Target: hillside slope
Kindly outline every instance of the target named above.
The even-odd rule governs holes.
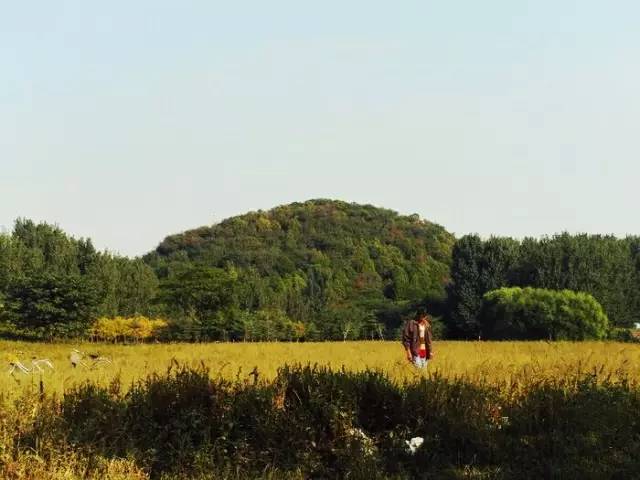
[[[188,269],[200,268],[219,269],[233,279],[233,301],[238,309],[245,312],[276,311],[314,331],[322,331],[322,337],[374,336],[398,326],[402,310],[423,302],[444,298],[444,284],[448,281],[452,246],[456,239],[442,227],[421,219],[416,215],[402,216],[390,210],[332,200],[311,200],[230,218],[210,227],[203,227],[167,237],[145,260],[165,283],[172,283]],[[370,333],[363,331],[368,325],[372,328]]]

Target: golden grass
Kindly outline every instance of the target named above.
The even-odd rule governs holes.
[[[32,452],[21,453],[18,459],[0,459],[0,474],[0,478],[10,480],[148,480],[149,476],[131,460],[113,458],[109,459],[94,457],[91,462],[73,452],[63,453],[47,461]],[[91,470],[86,469],[91,464]]]
[[[426,373],[414,369],[404,358],[402,347],[398,342],[267,343],[234,343],[118,345],[102,344],[52,344],[0,341],[0,352],[3,369],[0,373],[0,397],[9,398],[18,393],[31,389],[36,390],[42,376],[46,392],[59,394],[72,385],[88,380],[97,381],[105,385],[118,375],[124,386],[153,372],[164,372],[174,359],[181,363],[193,365],[202,363],[210,369],[212,376],[220,375],[228,379],[253,380],[248,375],[257,366],[261,380],[273,378],[279,367],[285,364],[307,363],[323,365],[355,371],[367,368],[381,369],[389,374],[391,378],[401,381]],[[609,375],[615,379],[625,376],[635,381],[640,380],[640,345],[608,342],[557,343],[535,342],[465,342],[443,341],[435,343],[435,357],[429,365],[427,374],[437,373],[445,377],[465,377],[472,380],[500,384],[517,380],[531,381],[541,377],[562,377],[579,371],[583,373],[597,371],[601,379]],[[8,376],[9,360],[15,353],[27,365],[33,357],[51,359],[56,371],[32,375],[17,373]],[[70,367],[69,354],[74,347],[86,352],[97,352],[112,359],[113,364],[94,370]]]

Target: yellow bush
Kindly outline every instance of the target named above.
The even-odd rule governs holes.
[[[111,318],[101,317],[95,321],[90,330],[90,335],[96,339],[113,342],[130,340],[139,341],[144,341],[159,337],[164,329],[169,325],[165,319],[152,319],[139,315],[132,317],[123,317],[119,316]]]

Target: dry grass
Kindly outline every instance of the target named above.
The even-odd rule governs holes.
[[[92,469],[89,473],[86,466],[90,463],[85,459],[71,452],[65,455],[57,456],[48,461],[33,453],[21,454],[17,460],[0,461],[0,478],[8,480],[148,480],[149,476],[130,460],[94,458],[91,465]]]
[[[3,370],[0,374],[0,393],[5,399],[21,392],[38,389],[40,375],[7,374],[10,357],[17,354],[27,365],[32,357],[49,358],[55,366],[55,371],[41,374],[47,393],[60,393],[73,384],[89,380],[105,384],[119,375],[124,386],[153,372],[165,371],[174,359],[183,364],[194,365],[202,363],[210,369],[212,375],[220,375],[228,379],[254,380],[249,374],[256,366],[261,379],[272,379],[279,367],[287,363],[318,364],[355,371],[367,368],[381,369],[395,379],[400,381],[424,374],[415,370],[405,361],[401,345],[397,342],[274,343],[121,345],[95,344],[39,344],[1,341],[0,346]],[[562,377],[575,372],[599,372],[599,378],[628,376],[631,380],[640,380],[640,372],[633,367],[640,363],[640,345],[617,343],[593,342],[574,343],[568,342],[549,343],[543,342],[443,342],[436,343],[436,355],[427,372],[445,377],[465,377],[472,380],[500,384],[515,380],[530,380],[543,377]],[[69,354],[74,347],[86,352],[97,352],[112,359],[113,364],[93,370],[70,367]]]
[[[388,473],[404,479],[429,466],[436,473],[450,472],[445,478],[575,478],[628,478],[639,469],[640,442],[633,427],[640,400],[638,396],[640,345],[602,342],[436,342],[436,356],[425,373],[407,364],[399,342],[373,342],[122,345],[92,344],[35,344],[0,341],[0,355],[9,359],[17,354],[28,365],[32,357],[50,359],[57,369],[41,375],[47,393],[71,392],[63,401],[37,395],[40,376],[0,372],[0,478],[15,480],[58,480],[93,479],[130,480],[192,478],[201,480],[251,478],[309,478],[310,472],[348,472],[349,478],[383,478]],[[208,368],[210,375],[253,382],[250,372],[257,366],[261,380],[270,380],[283,364],[317,364],[350,371],[381,370],[396,381],[410,380],[407,385],[394,385],[379,374],[349,375],[296,367],[282,372],[276,384],[231,389],[225,382],[207,382],[207,370],[175,368],[165,373],[174,360],[181,364]],[[68,357],[73,348],[112,357],[113,363],[101,369],[72,368]],[[344,432],[355,426],[364,429],[376,446],[375,459],[355,454]],[[131,397],[115,387],[103,391],[90,386],[70,391],[72,385],[87,381],[106,385],[118,376],[123,387],[154,372],[166,374],[138,386]],[[405,455],[403,440],[410,432],[422,435],[430,446],[419,459]],[[182,451],[182,445],[193,445],[195,457]],[[425,381],[410,382],[424,375],[435,376]],[[592,463],[591,451],[603,453]],[[567,475],[580,467],[580,475]]]

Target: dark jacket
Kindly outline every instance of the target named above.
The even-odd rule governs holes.
[[[402,334],[402,342],[405,348],[409,348],[413,356],[418,356],[419,354],[420,341],[419,336],[419,329],[418,322],[412,318],[404,326]],[[427,323],[427,327],[425,333],[425,341],[427,352],[427,358],[430,358],[432,349],[432,332],[430,323]]]

